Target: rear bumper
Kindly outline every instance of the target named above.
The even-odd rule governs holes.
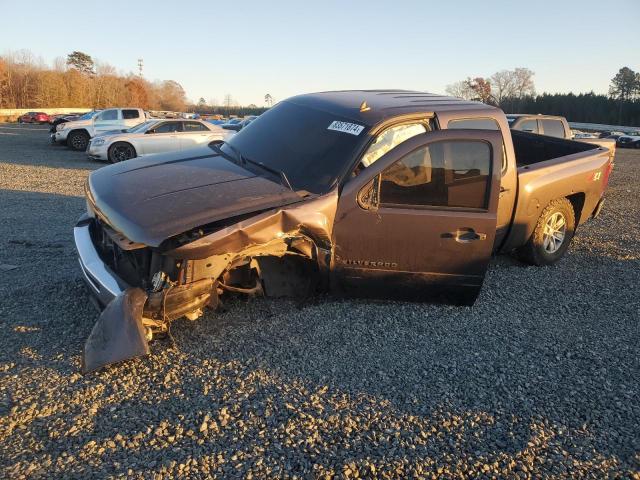
[[[78,259],[84,280],[92,294],[102,306],[106,306],[114,298],[126,289],[129,286],[121,279],[103,262],[93,244],[89,229],[89,218],[83,215],[74,229],[74,237],[76,249],[78,253]]]

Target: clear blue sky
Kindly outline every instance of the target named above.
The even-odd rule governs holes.
[[[470,76],[488,76],[498,70],[524,66],[534,70],[537,92],[607,92],[610,80],[621,66],[640,69],[640,45],[639,0],[619,0],[612,4],[601,0],[459,1],[376,1],[325,0],[316,2],[304,1],[264,1],[242,0],[212,1],[123,1],[95,2],[83,0],[35,1],[0,0],[0,8],[3,18],[0,33],[0,51],[27,49],[49,61],[79,49],[126,72],[135,71],[138,57],[144,58],[144,76],[149,79],[174,79],[184,87],[190,99],[223,99],[227,92],[242,104],[263,105],[265,92],[278,100],[302,92],[354,88],[404,88],[443,93],[446,85]]]

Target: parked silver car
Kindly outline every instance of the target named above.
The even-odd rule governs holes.
[[[228,132],[217,126],[200,120],[164,119],[152,119],[126,130],[110,131],[93,138],[87,148],[87,153],[90,158],[95,160],[110,161],[114,163],[151,154],[175,151],[185,150],[209,143],[216,140],[223,140],[234,132]]]

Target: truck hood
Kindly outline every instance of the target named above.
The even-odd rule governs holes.
[[[65,125],[64,129],[70,129],[83,128],[88,127],[93,125],[93,120],[91,119],[87,119],[89,120],[77,120],[73,121],[65,122],[61,125]]]
[[[303,200],[299,195],[278,183],[257,175],[239,166],[205,146],[178,153],[152,155],[102,168],[92,173],[89,178],[87,195],[93,208],[111,227],[133,242],[158,247],[164,240],[199,226],[237,216],[291,204]]]

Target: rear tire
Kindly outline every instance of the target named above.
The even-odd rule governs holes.
[[[130,144],[126,142],[117,142],[109,147],[108,154],[108,158],[111,163],[116,163],[128,160],[137,156],[135,148]]]
[[[540,266],[553,265],[563,257],[567,250],[575,232],[575,214],[572,203],[567,198],[560,198],[550,202],[540,215],[533,233],[527,243],[517,251],[520,259],[529,264]]]
[[[69,133],[67,139],[67,144],[72,150],[81,151],[85,151],[88,145],[90,138],[86,132],[82,131],[74,131]]]

